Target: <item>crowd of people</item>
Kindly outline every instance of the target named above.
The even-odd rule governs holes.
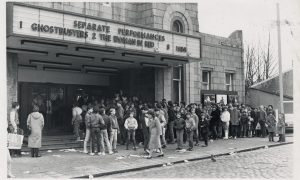
[[[159,102],[149,103],[142,102],[136,97],[129,98],[124,95],[115,94],[115,97],[106,101],[103,100],[90,102],[86,101],[80,105],[77,100],[74,104],[72,122],[77,140],[80,141],[80,131],[83,130],[85,134],[83,152],[95,155],[96,146],[98,155],[105,155],[105,151],[109,154],[118,153],[117,144],[126,145],[127,151],[132,141],[133,150],[137,149],[137,143],[143,145],[148,158],[152,158],[153,151],[159,152],[158,156],[164,156],[163,150],[169,144],[177,144],[176,150],[183,150],[185,142],[188,142],[188,151],[193,151],[193,148],[200,145],[200,141],[204,142],[203,147],[208,146],[208,142],[220,139],[229,139],[259,137],[265,138],[268,133],[269,141],[274,142],[275,133],[279,134],[279,142],[284,141],[283,135],[285,132],[284,114],[278,113],[278,121],[276,121],[276,115],[272,105],[264,106],[262,105],[258,108],[236,103],[232,104],[210,103],[205,105],[193,103],[187,105],[183,102],[177,103],[163,99]],[[89,153],[87,147],[89,141],[91,148]],[[104,148],[107,147],[107,152]]]

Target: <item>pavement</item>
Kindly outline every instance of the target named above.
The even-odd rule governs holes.
[[[146,159],[143,155],[143,148],[139,147],[137,151],[131,150],[125,150],[125,146],[117,146],[119,153],[111,155],[106,154],[105,156],[92,156],[87,154],[83,154],[81,149],[58,150],[49,152],[42,152],[42,157],[38,158],[32,158],[28,153],[18,158],[13,158],[12,171],[16,178],[57,178],[94,177],[101,177],[124,172],[128,172],[166,166],[185,162],[185,160],[191,161],[208,159],[213,153],[217,158],[231,154],[263,148],[267,148],[273,146],[284,145],[284,143],[273,142],[269,142],[267,138],[239,138],[235,140],[231,139],[227,140],[217,140],[209,143],[209,147],[203,147],[199,146],[195,147],[193,151],[178,152],[175,150],[177,146],[176,144],[169,144],[167,148],[164,151],[165,157]],[[293,142],[293,136],[289,136],[285,138],[287,144]],[[288,150],[292,153],[292,149]],[[277,141],[278,137],[274,139]]]
[[[274,148],[265,149],[261,149],[254,151],[239,153],[234,155],[217,157],[215,162],[209,160],[205,160],[192,162],[188,162],[162,168],[153,168],[145,170],[125,173],[106,176],[105,178],[178,178],[244,178],[285,179],[289,179],[293,178],[293,163],[294,159],[290,149],[293,149],[294,145],[292,143],[287,145],[274,147]]]

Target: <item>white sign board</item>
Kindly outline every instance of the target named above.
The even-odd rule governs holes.
[[[151,52],[156,52],[164,54],[188,57],[200,59],[200,38],[175,34],[168,32],[138,27],[102,20],[94,19],[86,17],[73,15],[67,13],[63,13],[30,7],[26,7],[18,5],[14,5],[13,10],[13,33],[23,35],[27,35],[66,41],[71,41],[79,43],[115,47]]]

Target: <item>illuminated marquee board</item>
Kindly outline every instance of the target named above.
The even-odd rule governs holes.
[[[115,47],[150,52],[156,52],[164,54],[188,57],[200,59],[200,38],[175,34],[167,32],[121,24],[113,22],[68,14],[29,7],[14,5],[13,10],[13,33],[23,35],[27,35],[60,40],[65,41],[69,41],[86,44],[95,45]]]

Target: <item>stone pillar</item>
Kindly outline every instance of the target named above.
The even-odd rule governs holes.
[[[156,68],[155,71],[155,100],[157,101],[161,101],[164,97],[167,101],[171,100],[172,90],[172,68]]]
[[[9,114],[9,110],[10,112],[12,102],[14,102],[18,100],[17,96],[18,84],[18,55],[14,53],[7,53],[7,114]],[[7,117],[9,117],[8,115]]]

